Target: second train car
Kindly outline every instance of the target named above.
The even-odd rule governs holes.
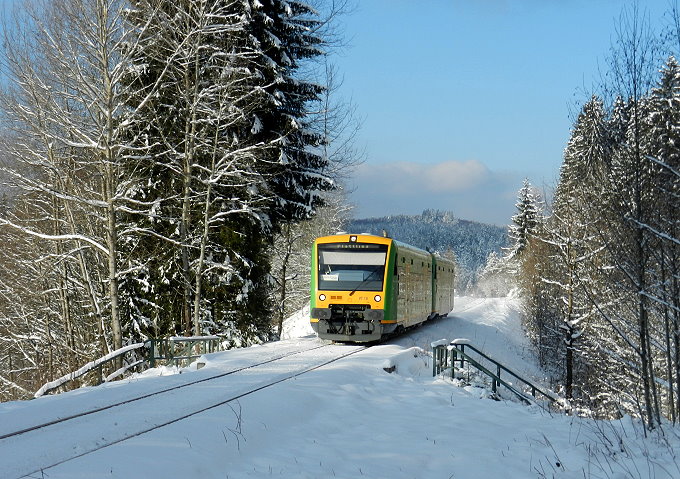
[[[439,316],[445,316],[453,309],[454,291],[454,266],[453,262],[421,249],[384,237],[363,234],[340,234],[318,238],[314,243],[312,251],[311,299],[310,311],[311,325],[320,338],[337,341],[360,342],[370,342],[379,340],[384,336]]]

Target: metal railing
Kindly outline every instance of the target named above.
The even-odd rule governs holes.
[[[516,385],[502,378],[502,373],[510,376],[530,389],[534,399],[539,394],[554,403],[558,398],[540,388],[531,382],[523,378],[516,373],[467,342],[453,341],[449,344],[433,343],[433,377],[449,369],[451,370],[451,377],[454,378],[456,362],[463,368],[467,363],[490,378],[494,394],[501,385],[517,396],[520,400],[528,404],[532,402],[526,393],[517,388]],[[495,367],[495,372],[465,351],[467,348],[483,358]]]
[[[112,380],[135,368],[142,370],[156,367],[160,365],[169,365],[181,367],[187,366],[193,360],[205,354],[222,350],[219,336],[198,336],[196,337],[175,337],[145,340],[147,341],[127,346],[88,363],[76,371],[71,372],[59,378],[44,384],[33,396],[39,397],[71,383],[89,374],[95,375],[89,384],[95,386]],[[137,350],[142,350],[143,359],[139,359],[139,352],[130,363],[124,364],[124,358]],[[105,376],[105,371],[112,369],[111,366],[116,363],[123,364],[122,366]]]
[[[148,351],[146,360],[151,368],[156,367],[159,361],[165,361],[167,365],[171,365],[181,367],[188,365],[192,360],[197,358],[204,354],[215,352],[220,350],[220,338],[217,336],[198,336],[194,337],[175,337],[155,339],[150,339],[146,341]]]
[[[132,352],[145,347],[145,343],[137,343],[119,349],[86,364],[77,370],[44,384],[34,395],[35,398],[39,397],[75,381],[88,374],[92,373],[96,373],[94,385],[98,385],[110,380],[123,374],[128,370],[139,365],[140,361],[125,365],[119,368],[104,378],[104,370],[112,363],[121,361],[124,356]]]

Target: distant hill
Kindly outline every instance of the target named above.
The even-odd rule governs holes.
[[[459,290],[464,290],[470,285],[479,269],[485,264],[487,256],[493,251],[500,252],[502,248],[507,246],[507,229],[502,227],[455,218],[451,212],[435,210],[426,210],[420,215],[400,215],[377,218],[357,219],[351,220],[348,225],[349,232],[381,235],[384,229],[390,237],[423,249],[427,248],[442,253],[452,249],[455,254],[459,268],[457,278]]]

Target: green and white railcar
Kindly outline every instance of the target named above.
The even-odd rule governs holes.
[[[342,234],[318,238],[314,243],[312,252],[311,299],[311,325],[320,338],[338,341],[367,342],[376,341],[388,334],[402,330],[436,317],[448,314],[453,309],[453,292],[454,266],[452,262],[421,249],[387,238],[370,235],[356,235]]]

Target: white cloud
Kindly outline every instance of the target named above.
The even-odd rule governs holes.
[[[434,192],[453,191],[462,191],[471,189],[477,186],[486,180],[490,174],[489,170],[481,163],[475,160],[471,160],[466,162],[449,161],[426,167],[425,172],[425,177],[427,181],[427,189]]]
[[[507,224],[514,213],[514,203],[523,178],[517,173],[502,173],[490,171],[482,162],[474,160],[468,161],[446,161],[438,163],[399,162],[376,164],[365,163],[357,170],[354,180],[355,189],[350,200],[358,207],[355,213],[358,217],[394,215],[398,214],[417,214],[428,208],[453,211],[458,218],[497,224]]]
[[[426,164],[411,162],[398,162],[376,165],[364,164],[359,168],[358,176],[366,180],[375,182],[376,186],[387,186],[396,192],[425,191],[434,193],[447,192],[456,192],[468,190],[474,188],[488,179],[491,174],[484,164],[474,160],[464,162],[449,161],[433,164]]]

